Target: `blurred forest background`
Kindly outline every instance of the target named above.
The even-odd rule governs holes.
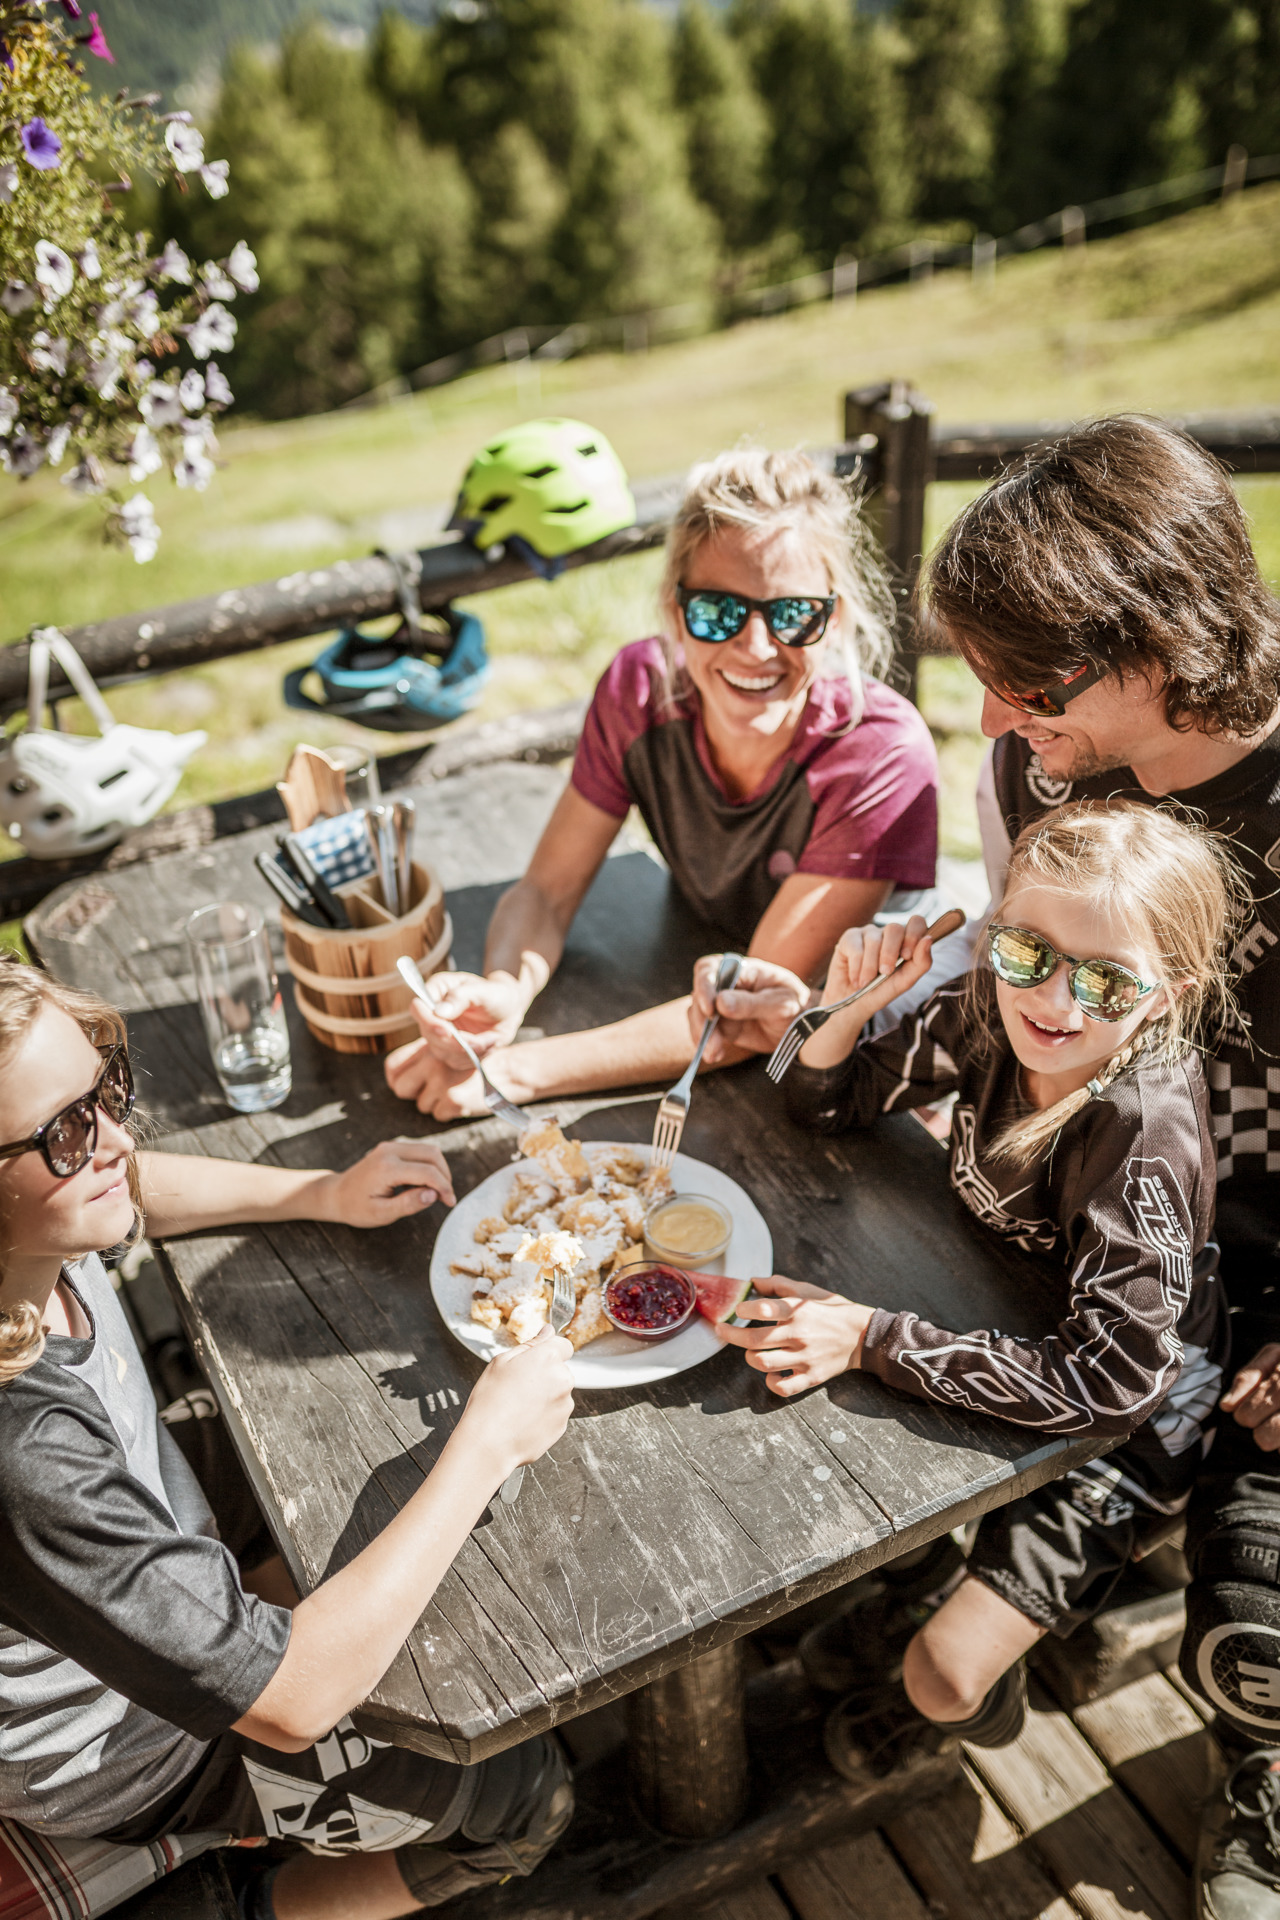
[[[237,307],[242,333],[227,368],[241,407],[276,419],[329,409],[453,350],[508,329],[690,305],[694,331],[713,325],[727,296],[916,238],[950,241],[1003,232],[1061,207],[1218,163],[1233,142],[1255,155],[1280,153],[1280,0],[813,0],[683,0],[677,11],[629,0],[419,0],[378,12],[375,0],[321,0],[319,15],[290,0],[113,0],[109,21],[119,66],[100,80],[155,85],[199,112],[210,154],[231,160],[233,193],[225,200],[138,197],[138,220],[203,259],[245,236],[259,257],[262,289]]]

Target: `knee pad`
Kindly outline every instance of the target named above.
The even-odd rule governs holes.
[[[1187,1625],[1179,1658],[1184,1678],[1239,1730],[1272,1746],[1280,1744],[1280,1515],[1275,1508],[1231,1507],[1224,1509],[1196,1549],[1187,1597]]]

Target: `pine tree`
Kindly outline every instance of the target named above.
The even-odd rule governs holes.
[[[916,212],[924,222],[988,224],[995,180],[997,94],[1004,54],[1004,37],[999,0],[900,0],[895,20],[910,49],[903,76],[909,106],[911,135],[919,181]]]
[[[684,120],[691,185],[697,197],[716,215],[728,247],[737,250],[755,239],[763,187],[763,165],[769,133],[768,113],[753,86],[742,51],[701,0],[689,0],[678,16],[672,46],[673,97]]]
[[[914,178],[905,143],[903,96],[889,37],[877,22],[852,17],[840,0],[739,0],[733,19],[770,118],[770,141],[766,166],[768,227],[775,236],[793,234],[803,252],[825,265],[842,249],[868,250],[902,238],[914,200]]]

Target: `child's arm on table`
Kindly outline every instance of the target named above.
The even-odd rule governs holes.
[[[282,1751],[298,1753],[324,1736],[342,1716],[360,1704],[381,1680],[494,1493],[516,1466],[537,1458],[562,1435],[573,1407],[569,1341],[544,1331],[530,1344],[500,1353],[484,1370],[429,1477],[386,1528],[345,1567],[321,1584],[293,1610],[290,1638],[279,1667],[248,1711],[234,1724],[237,1732]]]
[[[380,1226],[423,1210],[439,1198],[451,1206],[455,1199],[449,1167],[440,1149],[430,1140],[399,1138],[380,1143],[343,1173],[320,1169],[295,1170],[210,1157],[141,1152],[137,1156],[147,1230],[158,1237],[233,1224],[308,1219],[368,1227]]]

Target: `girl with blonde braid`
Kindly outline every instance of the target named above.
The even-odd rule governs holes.
[[[821,1288],[773,1275],[739,1313],[765,1325],[718,1329],[786,1397],[852,1368],[872,1372],[897,1389],[1057,1435],[1121,1442],[1112,1452],[984,1518],[965,1567],[957,1561],[943,1601],[911,1637],[882,1605],[874,1622],[861,1606],[809,1634],[801,1652],[811,1679],[845,1695],[827,1722],[831,1760],[852,1779],[887,1768],[911,1750],[964,1741],[999,1747],[1018,1737],[1026,1707],[1022,1658],[1047,1630],[1065,1636],[1101,1607],[1132,1552],[1137,1531],[1186,1506],[1221,1386],[1226,1324],[1212,1236],[1216,1160],[1204,1073],[1192,1040],[1204,1023],[1231,1020],[1224,955],[1240,889],[1232,860],[1216,836],[1145,805],[1067,806],[1027,827],[1013,850],[1005,896],[985,934],[988,965],[941,988],[894,1032],[859,1039],[871,1017],[926,974],[931,960],[922,922],[851,930],[840,939],[824,993],[829,1003],[878,978],[883,983],[809,1040],[785,1084],[792,1115],[821,1132],[839,1132],[955,1093],[949,1172],[957,1196],[990,1231],[1052,1265],[1065,1279],[1063,1317],[1054,1334],[1039,1340],[982,1329],[947,1331],[904,1311],[875,1310]]]

